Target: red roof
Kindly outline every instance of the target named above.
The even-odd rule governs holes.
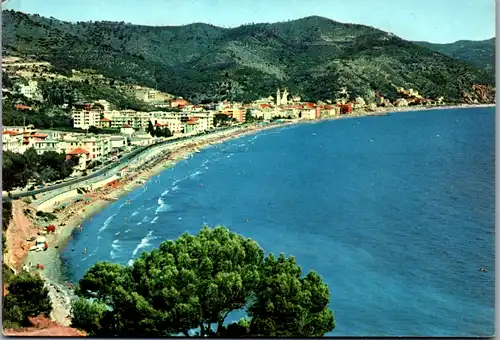
[[[305,103],[304,106],[306,106],[310,108],[314,108],[315,106],[315,104],[313,103]]]
[[[269,108],[272,107],[268,104],[260,104],[260,107],[263,108]]]
[[[49,137],[48,136],[48,134],[36,133],[32,135],[32,137],[43,138]]]
[[[69,155],[77,155],[84,154],[88,154],[90,153],[86,150],[82,148],[77,148],[73,150],[66,154]]]
[[[100,122],[109,122],[112,120],[110,119],[105,117],[101,119],[100,118]]]
[[[168,126],[168,124],[163,124],[157,123],[153,126],[157,127]]]
[[[198,124],[198,122],[197,121],[193,121],[189,120],[191,121],[187,121],[187,124],[191,125]]]
[[[16,109],[20,109],[27,110],[32,109],[30,108],[32,107],[21,104],[16,104],[15,107]]]
[[[14,135],[18,135],[22,133],[13,131],[8,130],[4,130],[6,131],[3,131],[3,134]]]
[[[124,124],[123,128],[130,128],[132,127],[128,124]]]

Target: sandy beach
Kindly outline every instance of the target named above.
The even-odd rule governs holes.
[[[63,271],[63,264],[59,253],[65,247],[75,231],[78,232],[83,222],[100,211],[109,204],[129,192],[142,186],[145,181],[192,154],[197,150],[215,143],[221,143],[229,139],[268,129],[291,124],[287,122],[280,124],[271,124],[262,127],[250,126],[231,131],[223,131],[210,135],[201,136],[191,140],[177,142],[167,148],[160,148],[147,157],[145,161],[129,166],[123,177],[104,186],[93,190],[83,195],[83,199],[76,202],[74,198],[70,198],[53,205],[59,206],[59,210],[54,210],[55,219],[47,222],[34,217],[36,211],[27,204],[21,201],[15,202],[13,210],[14,227],[8,229],[8,264],[17,270],[28,269],[32,272],[38,272],[45,280],[49,289],[49,294],[53,303],[51,318],[60,324],[66,326],[70,324],[70,309],[74,283],[66,281]],[[35,237],[43,233],[49,246],[46,251],[31,251],[27,250],[35,243],[25,241],[30,237]],[[44,228],[49,225],[56,225],[55,232],[45,234]],[[30,209],[32,218],[24,216],[24,209]]]
[[[19,270],[22,265],[31,265],[29,270],[39,272],[45,279],[49,287],[54,308],[51,318],[62,325],[70,325],[70,304],[73,296],[71,283],[65,281],[60,253],[72,236],[75,229],[79,229],[84,220],[89,219],[113,201],[127,193],[143,185],[144,182],[198,150],[215,143],[220,143],[231,139],[265,130],[292,125],[299,123],[317,123],[318,120],[306,121],[293,120],[285,123],[277,124],[273,123],[263,126],[249,125],[233,131],[223,131],[209,135],[199,136],[192,140],[179,141],[167,147],[154,151],[142,161],[130,166],[123,176],[119,179],[83,195],[84,199],[77,202],[72,198],[57,204],[66,206],[54,212],[56,219],[45,223],[34,223],[23,216],[23,206],[13,207],[13,220],[20,225],[28,225],[22,233],[14,228],[7,231],[9,264]],[[466,106],[415,107],[400,107],[384,108],[371,112],[356,112],[352,115],[338,116],[319,120],[325,120],[351,118],[378,115],[385,113],[415,110],[419,110],[482,107],[495,105],[468,105]],[[29,245],[25,241],[27,237],[34,236],[50,223],[56,226],[55,232],[46,235],[49,248],[45,251],[28,251]],[[37,269],[35,265],[41,265],[44,269]]]

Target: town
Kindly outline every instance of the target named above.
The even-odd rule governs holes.
[[[63,131],[56,129],[39,128],[33,124],[26,123],[23,113],[35,113],[37,104],[47,101],[40,88],[39,82],[48,83],[67,80],[90,83],[100,82],[106,85],[111,82],[100,75],[73,70],[70,78],[63,76],[54,71],[49,63],[22,60],[14,57],[5,57],[3,71],[10,76],[9,82],[14,82],[10,89],[3,88],[3,99],[15,99],[15,111],[20,113],[17,121],[24,124],[14,126],[4,125],[2,134],[3,150],[22,155],[32,147],[39,156],[49,151],[64,155],[67,160],[71,159],[75,162],[70,178],[86,176],[137,149],[182,138],[187,138],[232,127],[274,123],[304,121],[376,113],[392,107],[400,107],[430,105],[443,105],[443,97],[433,100],[424,98],[416,91],[412,89],[396,88],[401,97],[392,101],[378,93],[374,93],[376,100],[368,104],[363,98],[358,96],[353,99],[346,86],[333,94],[331,100],[314,102],[302,101],[300,95],[290,94],[287,88],[277,89],[274,95],[248,103],[224,101],[201,104],[192,104],[188,100],[153,89],[138,85],[122,84],[122,88],[140,102],[148,104],[153,110],[145,111],[126,109],[118,109],[105,98],[97,100],[62,104],[61,108],[66,110],[71,118],[73,127],[72,131]],[[17,190],[33,189],[35,184],[40,187],[51,184],[48,178],[29,182],[25,188],[17,188]],[[57,183],[61,182],[63,178],[58,178]]]

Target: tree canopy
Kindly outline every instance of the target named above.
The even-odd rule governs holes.
[[[208,336],[321,336],[335,328],[333,312],[328,308],[331,293],[318,274],[312,271],[304,277],[294,258],[281,254],[277,259],[271,254],[264,257],[264,252],[256,242],[221,227],[212,228],[204,227],[196,236],[184,234],[175,241],[165,241],[158,248],[143,254],[130,266],[100,262],[91,267],[79,282],[76,292],[79,297],[73,304],[73,326],[83,329],[93,336],[109,336],[160,337],[180,334]],[[248,318],[229,324],[225,321],[229,313],[240,310],[247,311]]]
[[[44,280],[37,275],[33,275],[23,271],[22,273],[14,277],[8,285],[8,294],[4,297],[3,310],[3,320],[9,322],[11,326],[18,325],[29,325],[28,317],[34,317],[41,314],[48,316],[52,310],[52,305],[48,294],[48,290],[44,285]]]
[[[3,189],[9,191],[16,187],[25,187],[30,179],[36,180],[39,183],[54,181],[66,178],[72,174],[74,166],[79,162],[76,157],[67,160],[64,153],[58,153],[54,151],[49,151],[39,155],[34,148],[30,148],[22,154],[4,150],[2,167],[3,171]]]

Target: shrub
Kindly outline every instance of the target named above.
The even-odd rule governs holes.
[[[48,295],[48,290],[44,285],[44,281],[39,276],[30,274],[23,271],[19,276],[14,277],[8,286],[9,293],[4,298],[4,315],[3,319],[26,327],[30,324],[28,318],[37,316],[41,314],[48,317],[52,309],[52,304]]]

